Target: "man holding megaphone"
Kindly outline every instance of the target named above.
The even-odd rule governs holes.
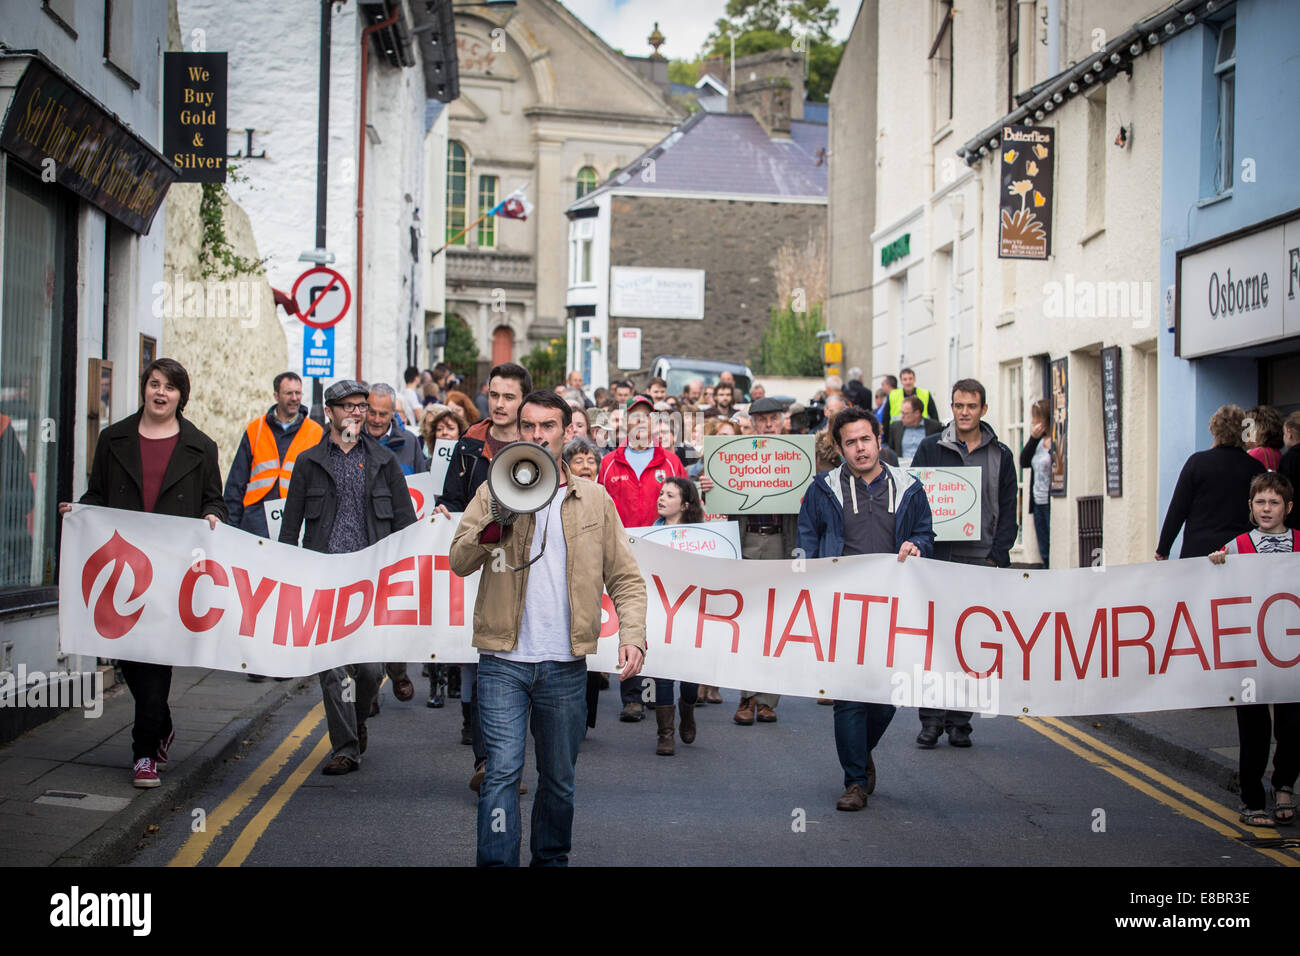
[[[518,866],[521,840],[518,785],[522,775],[530,710],[539,778],[531,816],[531,865],[567,865],[572,833],[576,761],[586,722],[586,656],[595,653],[601,628],[602,590],[611,594],[619,620],[619,665],[623,679],[640,673],[645,653],[646,588],[613,502],[604,490],[587,479],[574,477],[560,455],[572,412],[569,404],[552,390],[531,391],[519,406],[518,441],[494,454],[487,478],[469,502],[450,548],[451,570],[463,578],[482,568],[474,614],[474,645],[480,652],[477,689],[480,725],[488,762],[479,792],[477,865]]]

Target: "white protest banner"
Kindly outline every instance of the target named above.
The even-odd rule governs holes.
[[[982,468],[969,466],[949,467],[907,468],[908,472],[919,480],[929,501],[934,532],[937,541],[977,541],[981,538],[982,492]]]
[[[417,520],[431,516],[435,497],[441,493],[442,483],[445,477],[446,465],[444,461],[441,475],[436,475],[431,472],[404,475]],[[278,541],[283,515],[284,499],[278,499],[264,502],[269,538]],[[302,533],[300,529],[299,543],[302,539]],[[450,443],[454,448],[455,442]]]
[[[432,479],[434,496],[442,494],[445,482],[445,478],[453,452],[459,441],[448,439],[440,439],[435,442],[434,454],[430,459],[430,468],[428,473]]]
[[[710,513],[733,515],[753,513],[774,514],[799,512],[803,495],[816,472],[815,436],[806,435],[769,436],[752,435],[748,436],[705,436],[703,449],[705,473],[714,481],[715,487],[705,495],[705,508]]]
[[[626,529],[629,534],[675,549],[720,558],[741,559],[742,551],[738,522],[725,520],[689,524],[663,525]]]
[[[782,562],[737,562],[663,548],[629,537],[647,586],[647,674],[723,686],[762,687],[769,692],[1020,715],[1098,714],[1290,701],[1300,698],[1300,594],[1300,555],[1234,555],[1221,567],[1202,559],[1070,570],[1014,571],[878,555]],[[261,539],[222,524],[212,531],[204,521],[76,505],[64,520],[60,580],[60,649],[68,653],[294,677],[359,661],[472,661],[471,625],[476,579],[451,575],[446,554],[456,521],[427,518],[358,553],[324,555]],[[604,639],[589,668],[613,670],[616,641]],[[619,623],[607,596],[602,638],[616,635]]]

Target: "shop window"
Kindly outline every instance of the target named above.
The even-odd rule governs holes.
[[[467,153],[465,147],[457,141],[448,142],[446,210],[446,243],[454,245],[466,245],[466,240],[462,232],[466,227]]]
[[[3,260],[3,309],[0,313],[0,587],[53,586],[56,582],[58,469],[60,444],[73,441],[62,414],[64,318],[64,283],[67,270],[68,210],[59,193],[22,172],[10,162],[5,189]]]
[[[479,176],[478,201],[478,215],[483,216],[497,204],[498,186],[498,176]],[[477,234],[477,243],[480,248],[495,248],[495,227],[496,219],[492,216],[486,216],[478,227]]]
[[[134,89],[139,89],[139,82],[134,78],[133,59],[133,0],[105,0],[105,36],[103,56],[107,65],[120,76]]]

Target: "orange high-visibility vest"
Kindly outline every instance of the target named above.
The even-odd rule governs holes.
[[[248,507],[263,499],[279,480],[281,498],[286,497],[296,457],[304,450],[318,444],[323,434],[322,426],[309,418],[304,420],[294,438],[282,464],[274,436],[263,415],[248,425],[246,432],[252,453],[252,464],[243,499],[244,506]]]

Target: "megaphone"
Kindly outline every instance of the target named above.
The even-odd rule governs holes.
[[[530,442],[516,441],[505,446],[493,456],[487,477],[490,493],[502,508],[517,514],[529,514],[538,512],[548,507],[559,487],[561,475],[559,467],[547,448]]]

